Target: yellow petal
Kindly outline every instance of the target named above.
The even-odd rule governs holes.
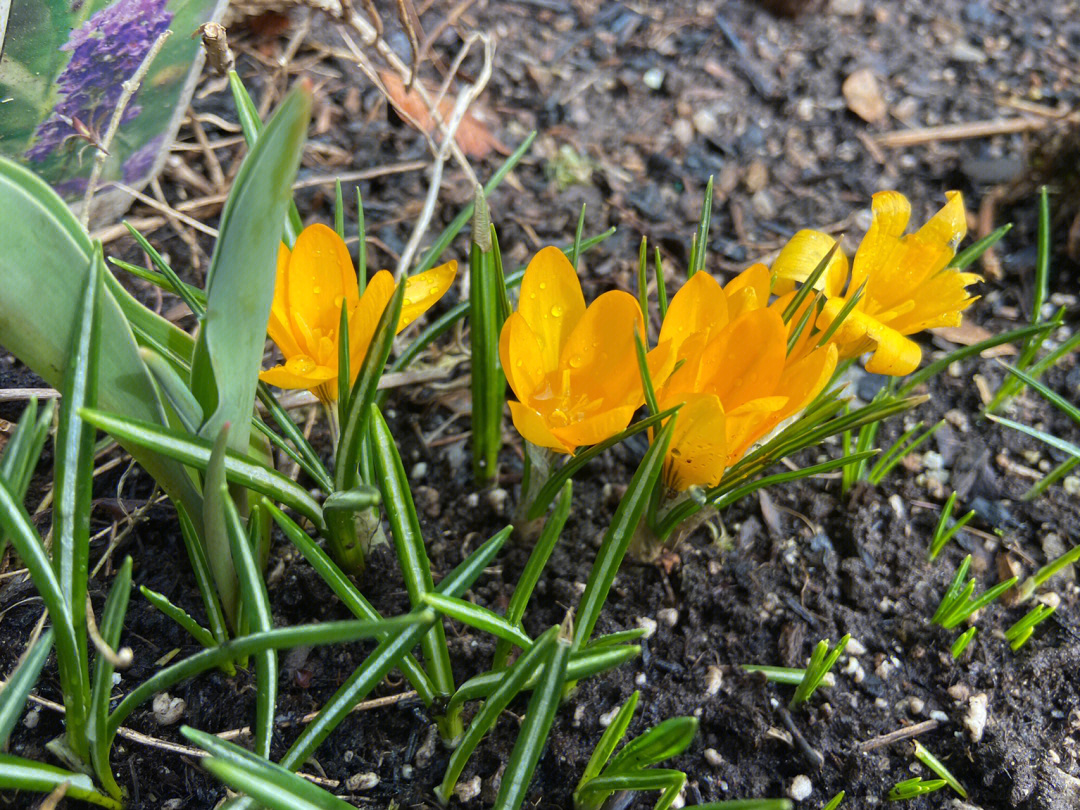
[[[832,343],[820,349],[816,349],[800,360],[787,366],[777,386],[777,392],[788,396],[788,402],[785,407],[776,413],[773,424],[769,426],[769,431],[777,424],[805,408],[821,391],[828,383],[834,373],[838,358],[837,348]]]
[[[279,243],[274,293],[268,324],[268,334],[286,358],[302,353],[292,330],[288,312],[286,281],[288,275],[291,252],[284,243]]]
[[[726,438],[726,419],[723,406],[719,398],[709,394],[693,394],[688,397],[677,415],[665,464],[664,477],[666,485],[681,492],[693,485],[711,487],[719,483],[726,467],[727,453]]]
[[[727,284],[724,289],[728,304],[728,316],[733,321],[749,310],[765,308],[768,304],[772,279],[769,269],[763,264],[757,263],[744,270]]]
[[[750,401],[728,412],[726,424],[727,462],[728,466],[733,465],[757,442],[766,436],[779,421],[773,418],[775,414],[786,406],[789,400],[787,396],[769,396]]]
[[[681,360],[683,356],[680,351],[684,342],[692,335],[702,332],[709,334],[726,326],[729,321],[727,298],[719,283],[707,272],[697,272],[684,284],[671,300],[661,328],[659,343],[670,342],[675,356]]]
[[[521,285],[518,310],[538,340],[541,349],[545,373],[556,370],[564,344],[585,311],[585,302],[577,274],[567,258],[557,247],[546,247],[537,253],[527,266]]]
[[[569,370],[569,390],[577,395],[605,402],[608,406],[631,404],[636,408],[643,400],[640,372],[637,363],[634,330],[644,339],[645,329],[641,308],[633,296],[623,291],[611,291],[601,295],[589,305],[567,338],[559,359],[559,369]]]
[[[957,247],[967,233],[967,218],[962,194],[958,191],[951,191],[946,193],[947,203],[915,233],[915,237],[920,241],[925,243],[947,245],[954,254]]]
[[[552,449],[558,452],[566,454],[573,454],[574,448],[558,438],[551,432],[542,416],[535,410],[519,402],[509,401],[509,405],[514,425],[523,438],[535,445]]]
[[[857,251],[853,261],[849,290],[853,293],[869,278],[866,289],[866,298],[873,299],[888,291],[886,285],[879,281],[879,274],[897,264],[901,250],[900,238],[904,233],[910,218],[910,204],[903,195],[895,191],[881,191],[872,196],[872,222]]]
[[[702,365],[709,375],[700,389],[718,395],[728,413],[748,401],[772,394],[783,370],[787,349],[787,330],[780,316],[771,309],[750,311],[733,323],[705,348]]]
[[[344,242],[333,229],[321,224],[314,224],[304,229],[296,239],[289,262],[289,270],[286,277],[287,302],[295,333],[300,335],[304,327],[309,331],[322,330],[323,334],[335,333],[339,323],[342,300],[353,301],[357,299],[357,282],[350,255]]]
[[[457,271],[457,261],[452,261],[407,278],[403,304],[396,332],[401,331],[434,305],[446,292],[453,282]]]
[[[336,379],[337,373],[335,368],[317,365],[312,358],[303,355],[290,358],[285,364],[273,367],[260,373],[260,379],[267,384],[284,389],[297,389],[312,390],[329,381]]]
[[[369,280],[364,292],[349,314],[349,339],[350,371],[354,382],[372,340],[379,321],[396,288],[392,275],[389,271],[383,270],[377,273]]]
[[[520,313],[516,312],[507,317],[500,334],[499,353],[502,367],[513,392],[523,402],[528,402],[544,382],[543,360],[540,344]]]
[[[591,446],[602,442],[622,431],[629,425],[637,405],[610,408],[595,415],[560,428],[553,428],[552,433],[568,447],[574,448]]]
[[[774,294],[783,295],[795,288],[795,282],[805,282],[837,242],[834,238],[822,232],[806,229],[796,233],[784,246],[771,267],[774,278],[773,290]],[[847,278],[848,268],[847,258],[839,248],[833,255],[826,270],[815,285],[816,289],[824,290],[830,296],[840,294]]]
[[[866,366],[868,372],[893,376],[903,376],[915,370],[921,359],[921,350],[917,344],[875,318],[856,309],[850,312],[834,334],[833,342],[837,347],[841,357],[850,358],[871,349],[874,354]],[[832,299],[827,302],[818,322],[819,328],[827,328],[843,305],[842,299]]]

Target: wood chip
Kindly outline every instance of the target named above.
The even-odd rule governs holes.
[[[975,345],[990,338],[995,337],[993,333],[983,327],[965,320],[959,327],[943,327],[933,328],[929,330],[935,336],[952,343],[967,346]],[[1016,355],[1019,351],[1011,344],[1003,344],[998,346],[989,348],[980,353],[981,357],[989,359],[999,357]]]
[[[849,75],[842,85],[842,93],[849,109],[865,121],[869,123],[876,123],[882,120],[888,111],[880,86],[876,77],[870,69],[864,68],[856,71]]]

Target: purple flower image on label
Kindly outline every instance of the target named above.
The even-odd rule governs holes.
[[[152,139],[129,156],[123,165],[123,180],[125,184],[131,185],[147,175],[150,171],[164,143],[164,135],[160,135]]]
[[[60,100],[49,117],[37,127],[34,144],[24,154],[30,161],[43,162],[70,138],[79,137],[80,131],[100,134],[107,125],[123,91],[122,84],[134,74],[157,38],[168,28],[174,14],[165,8],[167,0],[120,0],[95,13],[79,28],[74,30],[61,50],[72,52],[71,59],[56,81]],[[131,102],[123,113],[122,124],[136,118],[142,108]]]

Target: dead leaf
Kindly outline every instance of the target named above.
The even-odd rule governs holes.
[[[943,327],[933,328],[928,330],[934,335],[952,343],[967,346],[975,345],[994,336],[990,331],[981,326],[965,320],[959,327]],[[997,357],[1017,355],[1018,351],[1012,344],[1004,344],[999,346],[989,348],[980,353],[983,358],[990,359]]]
[[[406,121],[417,124],[424,132],[434,136],[438,128],[423,99],[415,89],[406,90],[404,83],[397,75],[389,71],[381,71],[380,76],[393,106],[401,112]],[[482,159],[493,151],[507,156],[510,152],[471,111],[467,110],[457,130],[455,140],[466,155],[475,159]],[[439,114],[445,123],[450,117],[454,107],[454,98],[446,97],[438,105]],[[431,98],[438,92],[425,86]]]
[[[885,117],[887,110],[886,104],[877,78],[869,68],[863,68],[855,71],[846,78],[842,86],[842,93],[849,109],[861,118],[869,123],[875,123],[880,121]]]

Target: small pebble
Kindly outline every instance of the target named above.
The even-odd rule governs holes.
[[[647,684],[647,677],[644,672],[639,672],[635,677],[635,684],[638,688],[643,687]]]
[[[1073,496],[1080,495],[1080,476],[1068,476],[1063,480],[1062,485],[1064,490],[1068,495]]]
[[[707,670],[705,680],[705,694],[711,697],[716,695],[719,691],[721,687],[723,678],[721,668],[715,665],[710,665]]]
[[[454,790],[455,795],[460,802],[465,803],[469,802],[479,796],[481,789],[481,778],[475,775],[472,779],[458,783]]]
[[[679,611],[673,608],[662,608],[657,613],[657,618],[668,626],[673,627],[678,623],[679,617]]]
[[[504,489],[500,487],[491,490],[487,495],[487,501],[497,516],[504,514],[505,509],[508,498],[508,492]]]
[[[639,627],[644,629],[644,634],[642,638],[647,639],[651,638],[655,633],[657,628],[657,621],[648,617],[639,617],[637,621]]]
[[[947,689],[948,694],[957,702],[965,702],[970,696],[970,689],[966,684],[958,683],[951,686]]]
[[[621,707],[616,707],[610,711],[600,715],[599,720],[600,727],[607,728],[612,723],[619,712]]]
[[[40,720],[40,709],[33,709],[27,713],[23,720],[24,727],[28,729],[33,729],[37,727]]]
[[[863,644],[857,638],[850,638],[845,648],[845,653],[852,656],[860,656],[865,654],[867,650]]]
[[[913,715],[920,715],[925,708],[925,701],[918,697],[912,696],[908,703],[908,711]]]
[[[930,712],[929,718],[937,721],[940,723],[945,723],[949,722],[949,718],[947,714],[940,710],[934,710]]]
[[[808,798],[813,791],[813,786],[811,780],[805,775],[798,775],[793,779],[791,784],[788,789],[787,794],[790,798],[796,801],[802,801]]]
[[[925,469],[935,471],[939,471],[944,469],[944,461],[942,456],[935,451],[930,450],[923,454],[923,464]]]
[[[665,77],[665,73],[662,69],[654,67],[646,71],[642,78],[643,83],[650,89],[656,91],[662,87]]]
[[[709,748],[704,751],[704,758],[709,765],[713,767],[720,767],[723,763],[723,759],[719,753],[713,748]]]
[[[379,784],[380,778],[373,772],[364,772],[355,774],[347,778],[345,784],[346,789],[350,791],[355,791],[370,790]]]
[[[963,722],[973,743],[979,743],[982,739],[988,716],[988,697],[984,692],[971,697],[968,705],[968,709]]]
[[[165,726],[173,725],[181,719],[186,708],[186,703],[182,698],[172,697],[166,692],[161,692],[154,696],[152,703],[152,714],[155,721],[158,725]]]
[[[405,764],[400,768],[400,773],[402,778],[408,780],[413,778],[415,771],[414,767],[410,764]]]
[[[427,473],[428,467],[427,462],[421,461],[414,465],[411,471],[410,478],[414,481],[418,482],[423,480]]]

